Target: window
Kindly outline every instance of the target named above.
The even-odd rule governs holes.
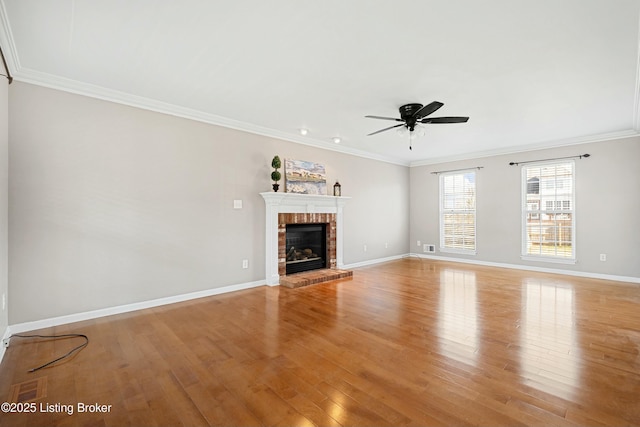
[[[565,162],[549,163],[523,166],[522,173],[523,198],[522,202],[523,222],[523,240],[522,257],[529,259],[542,259],[559,262],[575,262],[575,258],[574,165],[574,161],[563,161]],[[539,191],[532,191],[532,182],[540,182]]]
[[[476,194],[475,171],[467,171],[440,175],[440,247],[442,251],[472,254],[476,254]]]

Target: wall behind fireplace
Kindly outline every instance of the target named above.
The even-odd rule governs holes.
[[[258,193],[271,190],[269,178],[271,158],[277,153],[280,157],[316,161],[326,165],[329,186],[339,178],[345,195],[354,197],[344,208],[344,262],[349,265],[408,253],[409,168],[216,126],[15,81],[9,88],[9,323],[14,324],[89,311],[226,286],[265,280],[264,202]],[[243,210],[233,210],[233,199],[243,200]],[[242,259],[249,259],[249,269],[242,269]]]

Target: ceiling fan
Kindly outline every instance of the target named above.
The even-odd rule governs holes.
[[[371,136],[385,131],[404,126],[410,133],[410,141],[417,124],[460,123],[468,122],[469,117],[427,117],[443,106],[445,104],[435,101],[424,106],[418,103],[412,103],[404,105],[399,108],[400,118],[395,118],[367,115],[366,118],[370,118],[395,121],[400,123],[374,132],[367,135]],[[411,144],[409,148],[411,149]]]

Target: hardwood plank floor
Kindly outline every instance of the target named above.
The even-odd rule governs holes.
[[[0,413],[0,426],[150,425],[295,426],[553,425],[558,426],[640,425],[640,285],[426,260],[413,258],[357,269],[351,279],[294,289],[263,287],[37,331],[42,334],[86,333],[91,343],[71,360],[30,374],[26,371],[70,350],[77,342],[72,340],[13,339],[0,366],[0,400],[9,400],[12,385],[46,376],[47,396],[37,401],[36,413]],[[110,412],[78,412],[78,403],[111,405]],[[40,411],[40,404],[72,406],[74,413]]]

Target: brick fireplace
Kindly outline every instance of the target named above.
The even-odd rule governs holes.
[[[260,195],[265,199],[266,209],[266,255],[265,264],[267,285],[274,286],[280,284],[280,277],[286,275],[286,267],[287,251],[285,237],[287,224],[326,224],[327,252],[327,269],[339,269],[343,267],[342,249],[343,245],[342,215],[344,206],[350,198],[329,196],[288,193],[267,192]]]

